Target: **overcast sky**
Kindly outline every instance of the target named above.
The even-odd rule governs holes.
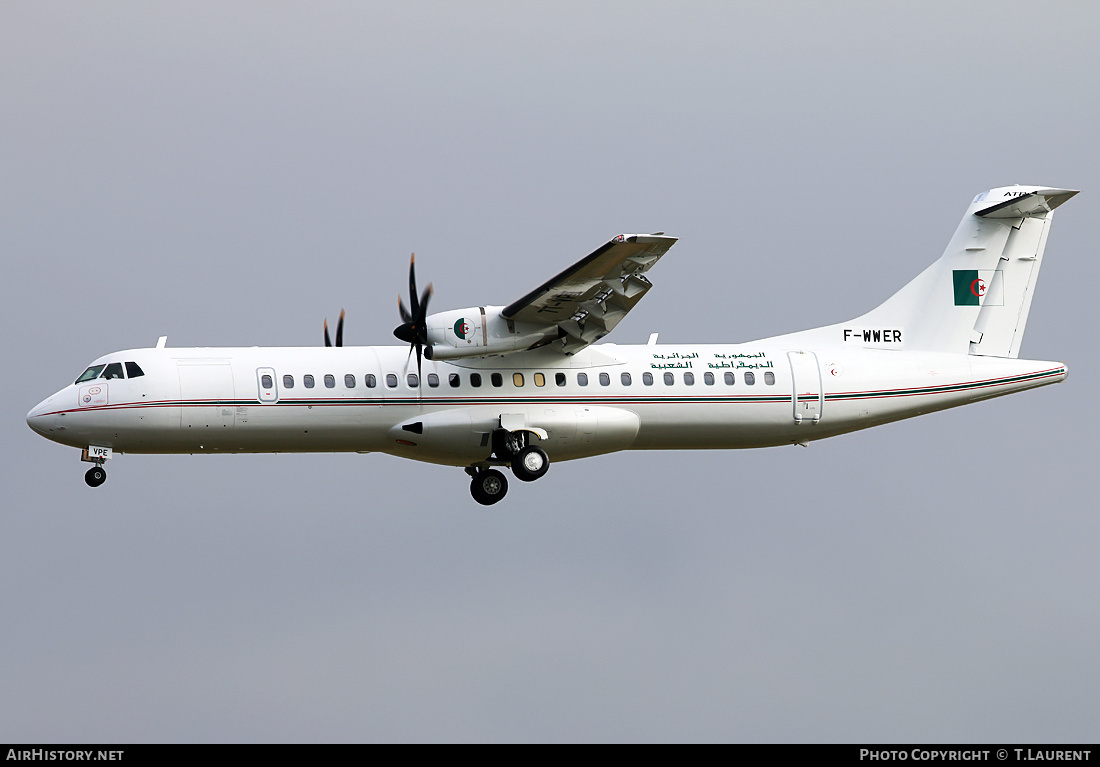
[[[1098,379],[1095,228],[1100,190],[1099,13],[1084,3],[204,3],[6,2],[0,3],[0,242],[4,369],[0,580],[0,741],[1088,741],[1100,738],[1100,628],[1096,456],[1087,397]],[[871,309],[939,256],[975,193],[1015,182],[1084,190],[1057,212],[1021,356],[1069,363],[1067,383],[796,448],[730,452],[627,453],[562,464],[491,509],[473,503],[463,472],[379,455],[119,456],[103,488],[86,488],[77,452],[31,433],[24,414],[102,354],[167,339],[170,346],[320,345],[322,320],[348,309],[348,344],[390,344],[411,250],[441,309],[512,301],[621,231],[665,231],[682,239],[648,275],[656,286],[610,338],[618,343],[743,341],[848,319]]]

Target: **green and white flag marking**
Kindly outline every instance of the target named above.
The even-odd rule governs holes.
[[[1003,290],[1001,286],[1003,278],[1001,270],[953,270],[953,282],[954,306],[978,306],[988,303],[992,305],[1003,305]]]

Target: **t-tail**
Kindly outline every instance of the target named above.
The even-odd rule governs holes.
[[[1055,208],[1077,194],[1076,190],[1017,185],[985,191],[974,198],[941,258],[877,308],[849,322],[783,337],[792,340],[850,344],[873,348],[887,348],[1008,358],[1018,356]]]

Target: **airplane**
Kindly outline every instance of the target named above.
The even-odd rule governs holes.
[[[94,488],[106,481],[105,461],[124,453],[377,452],[465,469],[475,501],[490,506],[506,497],[508,468],[518,481],[537,481],[554,463],[625,450],[718,449],[805,445],[817,440],[1062,381],[1068,376],[1066,364],[1017,358],[1055,209],[1078,191],[1017,185],[988,190],[974,197],[942,256],[881,305],[848,322],[747,342],[712,344],[658,344],[654,333],[646,345],[599,344],[653,286],[646,275],[677,240],[664,234],[620,234],[553,278],[507,306],[477,306],[427,315],[432,286],[417,297],[414,255],[409,270],[410,306],[398,298],[402,323],[393,334],[410,346],[343,346],[343,311],[332,344],[325,320],[323,347],[169,348],[162,336],[154,347],[113,352],[97,359],[72,383],[39,403],[26,416],[31,429],[52,441],[81,449],[81,459],[92,464],[84,479]]]

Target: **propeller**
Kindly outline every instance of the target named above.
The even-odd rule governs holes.
[[[415,276],[415,253],[413,253],[410,262],[409,279],[410,301],[410,308],[407,310],[399,294],[399,310],[403,323],[394,330],[395,337],[410,344],[410,356],[415,348],[417,360],[418,381],[421,377],[422,359],[424,355],[424,347],[428,342],[426,323],[427,308],[429,300],[433,294],[432,284],[428,285],[418,300]]]
[[[337,347],[342,347],[342,340],[345,311],[342,309],[337,323],[335,345]],[[330,339],[327,322],[327,317],[324,322],[324,343],[326,347],[331,347],[333,345]]]

